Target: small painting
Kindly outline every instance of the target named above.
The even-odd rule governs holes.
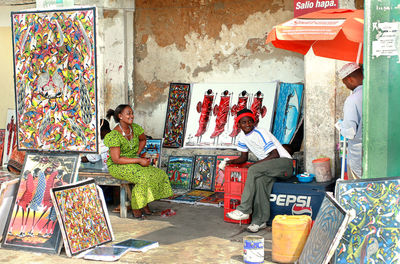
[[[190,91],[190,84],[184,83],[171,83],[169,93],[168,99],[167,112],[165,122],[163,147],[170,148],[178,148],[183,146],[186,119],[187,115],[188,102]]]
[[[4,231],[6,224],[7,218],[11,209],[12,205],[12,203],[14,200],[17,193],[19,181],[19,179],[12,179],[9,176],[9,180],[2,182],[1,181],[0,196],[0,243],[2,240]]]
[[[100,245],[104,244],[113,240],[113,234],[104,197],[100,187],[96,185],[94,179],[87,180],[59,187],[53,188],[51,192],[52,198],[55,205],[58,220],[60,224],[67,256],[71,257]]]
[[[0,129],[0,162],[1,166],[3,163],[2,161],[3,159],[4,145],[6,130],[4,129]]]
[[[304,84],[298,83],[280,83],[279,95],[277,104],[274,125],[273,130],[273,134],[278,140],[282,144],[289,144],[293,137],[298,126],[299,117],[302,111],[302,99]]]
[[[141,155],[141,157],[150,159],[150,165],[154,166],[159,168],[161,164],[161,159],[162,143],[162,139],[146,139],[146,144],[140,155]]]
[[[214,191],[217,192],[224,192],[225,176],[225,168],[223,169],[219,168],[220,163],[225,159],[235,159],[239,157],[240,156],[230,155],[232,156],[227,155],[229,156],[217,156],[217,162],[216,167],[215,178]]]
[[[210,155],[212,156],[204,155],[196,155],[195,158],[194,172],[193,176],[192,185],[192,189],[199,190],[205,190],[212,191],[214,186],[214,176],[216,164],[216,156]]]
[[[79,155],[47,154],[38,154],[28,153],[25,158],[17,194],[8,218],[7,225],[4,234],[4,239],[2,247],[38,252],[49,253],[59,253],[62,245],[62,238],[50,194],[52,188],[70,183],[76,180],[77,170],[77,165],[79,161]]]
[[[12,153],[14,146],[16,146],[17,142],[17,135],[16,118],[16,113],[14,109],[8,109],[7,112],[6,123],[5,128],[6,126],[3,144],[3,148],[2,165],[3,167],[7,167],[8,161]]]
[[[180,192],[184,190],[190,190],[191,186],[191,182],[193,170],[193,165],[194,159],[193,157],[179,156],[170,156],[168,162],[167,173],[170,180],[171,186],[175,192]]]

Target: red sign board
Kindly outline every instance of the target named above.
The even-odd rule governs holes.
[[[304,14],[316,11],[323,9],[330,9],[334,8],[334,9],[338,8],[338,0],[294,0],[294,17],[297,17]]]

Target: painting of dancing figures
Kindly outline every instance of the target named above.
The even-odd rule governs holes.
[[[54,187],[61,186],[75,181],[78,159],[78,155],[70,155],[66,156],[62,155],[27,154],[23,170],[21,174],[20,183],[13,208],[8,218],[8,222],[4,240],[2,246],[17,249],[21,249],[30,251],[50,253],[59,253],[61,248],[61,235],[50,194],[50,190]]]

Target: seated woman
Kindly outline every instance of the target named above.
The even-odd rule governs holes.
[[[104,143],[109,149],[109,157],[107,163],[109,172],[113,177],[134,183],[135,185],[132,191],[131,204],[133,215],[137,218],[141,218],[143,213],[149,215],[152,213],[147,204],[153,201],[172,196],[173,192],[167,174],[162,170],[153,166],[149,166],[150,160],[146,158],[140,158],[139,155],[145,146],[146,142],[146,137],[144,133],[144,129],[137,124],[133,123],[134,117],[132,108],[129,105],[123,104],[118,106],[115,110],[109,109],[106,116],[108,119],[112,116],[117,124],[115,128],[105,136]]]

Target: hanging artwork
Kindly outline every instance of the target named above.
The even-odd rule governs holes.
[[[231,159],[235,159],[239,157],[240,156],[236,156],[232,155],[233,156],[217,156],[217,160],[215,176],[215,180],[214,191],[217,192],[224,192],[225,176],[225,169],[221,170],[219,167],[220,163],[226,158]]]
[[[146,139],[146,144],[140,155],[141,157],[150,159],[150,165],[151,165],[155,167],[160,167],[161,163],[161,157],[162,143],[162,139]]]
[[[194,159],[193,157],[177,156],[170,156],[168,162],[167,172],[171,185],[174,191],[174,193],[186,191],[190,190],[191,186],[191,182],[193,170],[193,163]]]
[[[3,148],[2,167],[6,167],[8,163],[8,161],[12,153],[13,148],[17,143],[17,133],[16,120],[15,116],[16,116],[15,110],[11,109],[8,109],[7,112],[6,125],[4,140],[3,144]]]
[[[11,177],[4,176],[8,178],[9,180],[2,182],[0,178],[1,185],[0,190],[0,241],[1,243],[3,237],[2,235],[4,231],[6,224],[7,218],[11,208],[13,202],[17,193],[18,185],[19,183],[19,179],[11,179]]]
[[[104,197],[100,187],[96,185],[94,179],[82,181],[76,183],[58,187],[52,189],[51,194],[55,207],[64,240],[64,246],[68,257],[75,256],[97,246],[110,242],[114,239],[112,230]]]
[[[277,104],[274,124],[273,131],[273,135],[278,139],[281,144],[289,144],[297,128],[299,117],[302,111],[302,98],[304,85],[299,83],[298,84],[290,83],[280,83],[279,95]]]
[[[327,193],[323,200],[321,206],[306,242],[297,263],[308,264],[316,264],[314,263],[328,264],[331,259],[340,240],[349,223],[354,216],[344,210],[333,197],[331,194]]]
[[[96,47],[96,22],[95,18],[96,10],[92,8],[87,8],[56,10],[41,10],[12,12],[13,53],[15,89],[17,113],[16,121],[18,128],[18,149],[23,150],[69,151],[98,153],[97,126]]]
[[[27,153],[20,179],[20,183],[17,194],[8,218],[7,227],[4,233],[4,240],[2,246],[9,248],[48,253],[59,253],[62,245],[62,238],[56,215],[50,195],[50,192],[53,187],[60,186],[70,183],[76,180],[79,159],[79,155],[45,154],[39,154]]]
[[[167,110],[165,125],[164,130],[164,136],[163,147],[172,148],[178,148],[183,146],[184,135],[185,129],[185,125],[187,114],[188,101],[190,92],[190,84],[180,83],[171,83],[169,92]]]
[[[345,232],[335,253],[335,263],[385,263],[386,259],[391,261],[387,263],[400,263],[399,233],[400,227],[400,205],[399,200],[400,178],[395,178],[387,178],[355,180],[338,180],[336,186],[335,194],[338,201],[346,210],[354,210],[356,217],[349,225]]]
[[[269,83],[203,83],[193,84],[191,95],[188,120],[191,120],[191,125],[186,127],[184,147],[193,148],[235,148],[236,140],[240,130],[234,126],[234,121],[238,112],[245,108],[251,109],[254,113],[256,118],[256,125],[271,132],[272,120],[274,113],[275,101],[277,86],[277,82],[271,82]]]
[[[211,191],[213,190],[214,182],[214,176],[216,164],[216,156],[200,155],[196,155],[195,157],[194,170],[192,182],[192,189],[199,190],[206,190]]]

